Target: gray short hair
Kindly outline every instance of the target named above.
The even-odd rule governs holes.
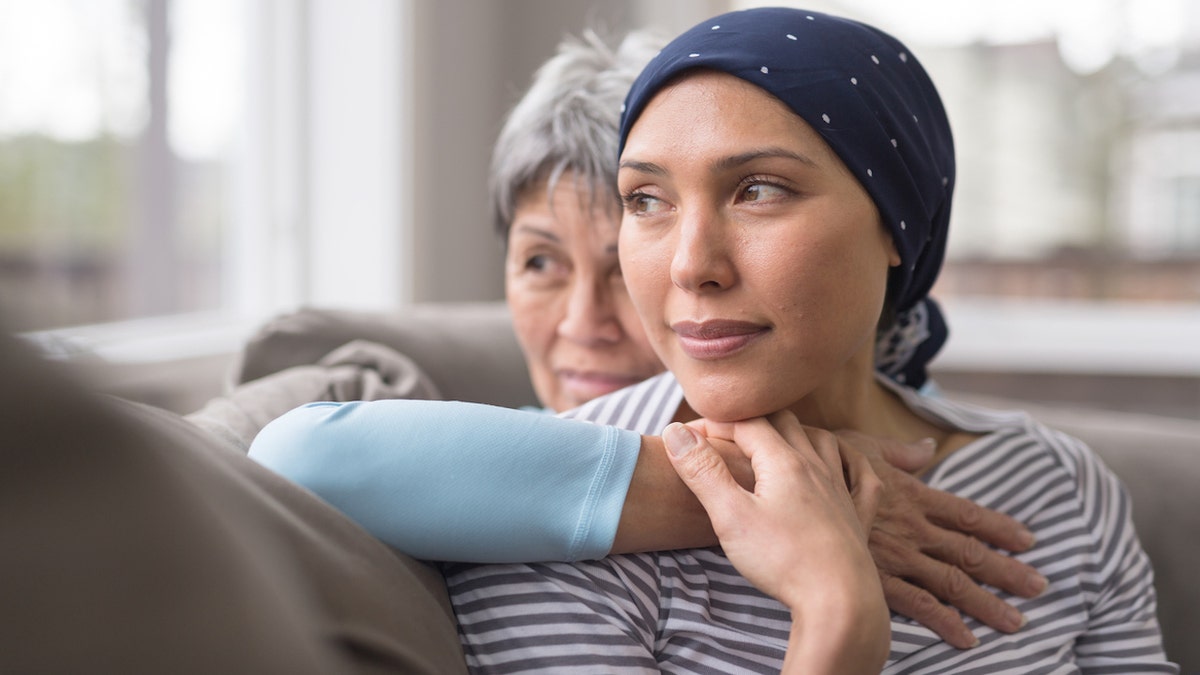
[[[627,91],[644,66],[667,41],[654,33],[635,31],[628,34],[614,50],[590,29],[578,37],[568,37],[558,46],[557,53],[537,70],[530,88],[510,112],[495,144],[490,171],[490,191],[495,229],[505,242],[522,192],[544,181],[552,191],[560,177],[569,170],[581,184],[588,186],[594,205],[601,198],[617,206],[619,202],[615,183],[620,113]]]

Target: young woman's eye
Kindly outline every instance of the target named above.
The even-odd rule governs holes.
[[[786,197],[791,195],[792,191],[782,186],[767,182],[759,182],[748,184],[743,191],[743,200],[747,202],[764,202]]]
[[[624,195],[622,198],[625,210],[630,213],[636,215],[651,215],[666,211],[666,203],[661,200],[648,194],[640,192],[634,192]]]

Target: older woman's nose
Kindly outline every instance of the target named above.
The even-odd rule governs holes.
[[[622,330],[615,312],[612,290],[607,284],[595,283],[579,280],[572,283],[567,299],[566,311],[558,327],[559,337],[587,346],[604,343],[614,343],[622,338]]]
[[[730,288],[736,280],[736,271],[730,259],[728,233],[718,214],[706,211],[697,211],[680,219],[677,226],[677,237],[670,267],[671,279],[675,286],[692,293],[708,293]]]

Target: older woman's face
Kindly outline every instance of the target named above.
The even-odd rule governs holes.
[[[543,404],[558,411],[573,408],[593,398],[636,383],[664,370],[649,344],[626,291],[616,253],[620,212],[604,203],[593,205],[588,187],[576,184],[573,174],[562,175],[549,199],[544,184],[521,196],[509,234],[506,262],[506,296],[536,393]]]
[[[874,331],[884,300],[888,268],[900,261],[870,197],[815,131],[774,97],[733,76],[706,71],[692,74],[660,91],[646,107],[629,134],[620,162],[619,187],[626,207],[620,234],[620,257],[629,291],[656,351],[681,382],[689,403],[700,415],[719,420],[743,419],[790,407],[820,388],[846,393],[844,387],[870,387]]]

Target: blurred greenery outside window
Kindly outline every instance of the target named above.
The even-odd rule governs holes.
[[[213,309],[221,305],[223,238],[229,221],[229,157],[242,84],[239,79],[242,39],[237,3],[230,0],[3,0],[0,4],[0,302],[8,329],[26,331]]]
[[[952,0],[807,0],[791,4],[855,17],[896,33],[915,51],[940,89],[955,133],[958,167],[947,264],[934,294],[946,299],[986,298],[1114,305],[1144,303],[1175,305],[1183,312],[1194,310],[1200,294],[1200,4],[1186,0],[1013,0],[1007,3],[977,3]]]
[[[803,5],[862,18],[895,31],[916,51],[943,92],[956,134],[959,165],[950,250],[938,297],[1041,299],[1105,303],[1164,303],[1192,312],[1200,298],[1200,8],[1185,0],[1106,1],[1102,8],[1088,2],[990,4],[947,1],[814,0]],[[0,302],[10,328],[23,331],[224,308],[233,300],[227,267],[233,255],[231,173],[245,85],[245,2],[226,0],[0,0]],[[1005,23],[1040,18],[1046,25],[1022,31]],[[910,16],[938,16],[938,21],[904,22]]]

